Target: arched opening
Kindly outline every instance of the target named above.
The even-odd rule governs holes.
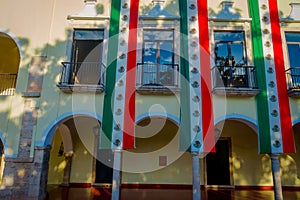
[[[192,161],[190,153],[183,152],[179,152],[179,128],[177,124],[169,119],[168,118],[152,116],[143,119],[136,124],[136,147],[137,148],[123,151],[122,166],[122,184],[157,184],[155,185],[165,184],[190,185],[192,182]]]
[[[20,61],[20,53],[19,48],[16,43],[8,34],[1,32],[0,33],[0,95],[13,95],[16,86],[16,82]]]
[[[300,123],[298,123],[293,126],[294,138],[295,145],[296,149],[296,153],[282,154],[280,157],[281,177],[282,185],[285,186],[299,186],[300,184],[300,155],[298,150],[300,149]]]
[[[74,116],[74,117],[63,120],[56,130],[52,140],[49,164],[48,177],[48,185],[64,185],[66,186],[71,185],[86,187],[91,185],[95,180],[96,161],[98,142],[97,134],[94,127],[100,126],[100,122],[94,118],[86,116]]]
[[[206,175],[206,184],[209,185],[242,186],[251,186],[272,185],[272,178],[270,164],[270,160],[268,156],[258,154],[258,138],[257,133],[253,130],[256,130],[255,125],[248,121],[237,119],[229,119],[219,122],[216,126],[216,131],[220,136],[216,144],[216,153],[209,153],[205,159],[206,163],[205,167]],[[256,173],[248,173],[254,171]]]
[[[3,173],[5,163],[4,162],[4,146],[1,140],[0,141],[0,184],[1,186]]]

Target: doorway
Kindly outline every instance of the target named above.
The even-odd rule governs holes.
[[[220,138],[216,144],[216,152],[214,153],[209,153],[206,157],[206,177],[207,185],[211,185],[228,186],[232,185],[231,176],[231,165],[230,161],[231,151],[231,143],[230,138]]]
[[[98,153],[96,163],[96,170],[95,183],[102,184],[112,184],[113,173],[113,169],[114,157],[112,150],[108,149],[100,149],[102,150],[98,150]]]

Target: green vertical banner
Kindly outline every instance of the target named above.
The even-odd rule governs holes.
[[[104,98],[102,127],[100,141],[100,148],[105,149],[120,149],[135,148],[135,143],[134,135],[135,127],[135,95],[136,73],[136,53],[137,35],[138,13],[139,1],[131,0],[130,2],[118,0],[113,0],[111,4],[111,11],[109,33],[107,62],[105,92]]]
[[[210,56],[209,47],[208,14],[207,0],[184,0],[179,2],[180,14],[181,18],[180,25],[181,38],[180,39],[180,72],[181,76],[180,111],[180,151],[201,152],[209,152],[215,150],[214,119],[213,114],[211,87]]]
[[[277,0],[248,0],[249,7],[252,20],[251,26],[252,30],[253,56],[255,65],[257,70],[258,86],[261,91],[257,98],[257,108],[259,132],[259,153],[285,153],[294,152],[295,150],[290,112],[285,73],[283,58],[280,24],[278,11]]]

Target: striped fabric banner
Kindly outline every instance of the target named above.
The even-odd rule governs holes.
[[[259,149],[260,153],[287,153],[294,152],[295,150],[290,112],[285,73],[281,34],[280,29],[280,24],[278,12],[277,0],[248,0],[250,11],[252,18],[252,37],[253,47],[254,63],[257,68],[258,85],[261,91],[257,98],[257,106],[259,129]]]
[[[130,2],[123,0],[112,0],[111,5],[111,17],[109,35],[108,52],[106,76],[105,94],[104,98],[103,115],[102,130],[100,140],[100,148],[107,149],[121,149],[134,148],[135,146],[134,134],[135,124],[135,95],[136,73],[136,53],[137,33],[138,13],[139,1],[134,0],[130,0]]]
[[[180,62],[181,84],[181,98],[180,102],[181,106],[180,139],[180,150],[184,151],[199,152],[206,152],[215,151],[215,143],[214,126],[212,102],[211,87],[210,57],[209,44],[208,19],[208,13],[207,0],[184,0],[179,2],[181,20],[180,24],[181,38]]]

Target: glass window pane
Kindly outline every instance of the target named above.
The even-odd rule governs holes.
[[[235,32],[233,31],[229,32],[221,31],[223,32],[219,31],[221,32],[214,32],[214,37],[215,41],[244,41],[244,33],[242,32]]]
[[[104,38],[104,31],[100,30],[75,30],[74,35],[74,40],[103,40]]]
[[[143,64],[143,84],[155,84],[157,79],[156,77],[157,73],[157,64],[148,63],[144,63],[146,64]]]
[[[144,40],[160,40],[169,41],[173,41],[173,31],[169,30],[171,31],[163,30],[144,30]]]
[[[216,43],[215,46],[215,55],[216,57],[215,62],[217,66],[222,66],[229,65],[228,60],[228,47],[227,43]]]
[[[144,58],[144,63],[156,63],[157,57],[157,44],[154,42],[145,42],[144,45],[144,55],[143,60]]]
[[[155,85],[173,85],[173,65],[172,67],[173,61],[173,54],[174,56],[173,49],[174,35],[173,30],[144,30],[143,61],[143,71],[142,84]]]
[[[300,43],[298,44],[288,44],[288,52],[290,64],[290,67],[300,67]]]
[[[285,34],[286,36],[286,41],[289,42],[299,42],[300,44],[300,33],[287,33]]]
[[[173,43],[169,42],[160,42],[160,58],[159,63],[162,64],[172,64],[173,62]]]
[[[245,64],[244,54],[244,50],[243,45],[242,43],[233,43],[232,45],[231,43],[231,47],[232,61],[234,62],[233,65],[237,66],[241,66]]]

